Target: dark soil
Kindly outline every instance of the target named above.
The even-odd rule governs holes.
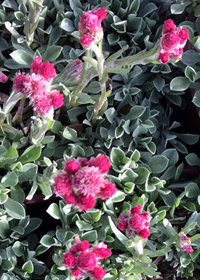
[[[193,277],[184,278],[176,277],[176,268],[171,267],[168,262],[162,262],[158,264],[158,272],[159,270],[161,274],[155,277],[157,278],[154,279],[159,280],[200,280],[200,270],[195,270],[193,274]]]

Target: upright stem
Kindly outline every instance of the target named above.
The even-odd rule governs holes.
[[[102,52],[102,42],[100,42],[99,45],[100,46],[94,45],[93,51],[95,52],[97,58],[98,64],[98,70],[99,80],[101,91],[101,95],[99,99],[96,103],[95,105],[93,117],[96,118],[103,105],[106,100],[106,83],[104,79],[104,67],[105,59]]]

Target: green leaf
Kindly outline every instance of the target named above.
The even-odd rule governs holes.
[[[196,210],[195,204],[191,202],[184,202],[186,203],[182,203],[181,206],[182,206],[186,209],[193,212]]]
[[[10,226],[7,220],[0,220],[0,237],[3,239],[9,238],[9,237],[11,233],[11,232]]]
[[[23,164],[37,160],[40,157],[41,153],[41,147],[39,146],[29,146],[23,153],[19,158],[18,160]]]
[[[40,241],[41,244],[46,247],[50,247],[54,245],[56,245],[56,240],[52,237],[46,234],[46,235],[43,236]]]
[[[179,155],[176,149],[169,149],[165,150],[162,154],[164,156],[167,158],[168,158],[169,162],[168,165],[171,166],[169,165],[174,165],[178,162],[179,156]]]
[[[117,115],[117,114],[114,108],[112,107],[108,109],[105,111],[105,113],[106,117],[109,122],[112,123],[113,123],[113,121]]]
[[[154,156],[150,159],[148,163],[152,171],[152,173],[157,174],[162,172],[167,168],[169,160],[166,157],[162,155],[156,155]]]
[[[185,158],[187,162],[190,166],[200,166],[200,160],[198,156],[194,153],[189,153],[191,154],[188,154]]]
[[[25,216],[25,210],[23,206],[19,203],[8,197],[7,201],[4,204],[5,208],[7,212],[12,218],[19,219],[23,219]]]
[[[63,48],[64,47],[53,45],[55,46],[52,46],[48,47],[45,53],[44,60],[47,61],[53,61],[57,59],[61,53],[61,52]]]
[[[200,190],[197,184],[192,182],[192,183],[189,184],[185,187],[186,195],[188,198],[195,198],[200,194]]]
[[[22,188],[18,185],[11,187],[11,198],[16,201],[20,203],[20,204],[24,204],[23,203],[25,199],[25,194]]]
[[[176,201],[176,197],[174,193],[170,191],[169,193],[165,194],[161,193],[161,190],[158,190],[160,194],[160,195],[162,198],[164,202],[167,206],[174,206],[174,205]]]
[[[66,127],[63,132],[63,137],[69,140],[73,140],[71,141],[76,142],[78,141],[77,134],[76,130],[73,129],[69,127]]]
[[[106,202],[106,205],[109,205],[110,203],[119,202],[123,201],[126,196],[125,193],[121,192],[123,191],[117,190],[113,196],[109,198]]]
[[[165,80],[159,75],[157,75],[155,79],[154,78],[153,83],[158,92],[160,92],[163,88],[165,85]]]
[[[24,271],[28,272],[29,273],[33,273],[34,267],[34,266],[31,260],[27,261],[27,262],[23,264],[22,269]]]
[[[197,51],[191,50],[187,50],[186,52],[185,50],[182,56],[182,60],[181,61],[185,64],[191,66],[192,66],[199,62],[200,60],[199,53]]]
[[[187,89],[190,85],[190,82],[188,78],[184,77],[175,77],[175,79],[174,77],[170,83],[170,90],[179,91],[183,91]]]
[[[30,65],[32,64],[32,60],[33,58],[28,55],[27,52],[26,52],[23,50],[16,50],[14,51],[10,54],[10,55],[14,61],[15,61],[19,64],[24,65]]]
[[[163,248],[159,250],[151,251],[153,250],[144,249],[144,255],[146,255],[152,258],[158,257],[159,256],[163,256],[170,251],[170,247],[167,247]]]
[[[124,152],[121,149],[117,148],[113,147],[115,148],[112,148],[111,152],[110,157],[112,164],[113,164],[118,167],[122,164],[123,159],[125,156]]]
[[[80,231],[88,231],[93,229],[93,226],[91,224],[87,223],[86,222],[81,220],[77,220],[76,223],[76,224]]]
[[[13,244],[12,248],[15,254],[19,257],[23,256],[24,254],[24,249],[22,244],[18,241],[17,241]]]
[[[196,90],[198,91],[195,91],[195,93],[193,97],[192,102],[198,107],[200,107],[200,90]]]
[[[186,227],[181,230],[181,231],[185,233],[186,235],[196,227],[197,223],[198,222],[193,222],[191,223]]]
[[[70,18],[65,18],[61,21],[60,26],[63,30],[64,30],[68,32],[72,32],[76,29],[73,23],[74,22],[69,19]]]
[[[28,225],[26,226],[25,231],[25,235],[27,235],[35,230],[41,225],[42,221],[41,219],[37,218],[31,218]]]
[[[197,73],[196,72],[192,67],[188,66],[185,68],[185,75],[190,81],[191,82],[195,82]]]
[[[48,208],[46,212],[50,214],[53,218],[58,219],[60,219],[60,211],[58,205],[56,203],[52,203]]]
[[[32,163],[28,163],[23,166],[22,170],[20,170],[18,171],[19,175],[19,182],[22,182],[32,180],[36,174],[38,169],[38,165]]]
[[[10,187],[15,186],[18,182],[18,178],[17,174],[13,171],[12,172],[8,172],[1,180],[1,183],[2,187]]]
[[[89,231],[83,234],[82,233],[81,240],[87,240],[89,242],[93,242],[97,240],[98,238],[98,236],[96,230],[91,230],[93,231]]]
[[[171,13],[174,14],[182,14],[187,6],[191,4],[191,1],[185,1],[183,2],[175,4],[172,4],[170,7]]]
[[[137,105],[136,105],[131,108],[129,113],[124,116],[125,121],[126,120],[128,119],[132,120],[137,119],[141,116],[142,116],[142,115],[146,109],[145,107]]]
[[[149,3],[145,5],[144,5],[142,9],[141,10],[140,16],[144,17],[156,10],[157,10],[157,6],[153,3]]]

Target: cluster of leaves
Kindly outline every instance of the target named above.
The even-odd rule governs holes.
[[[65,106],[54,114],[56,119],[49,125],[50,129],[37,145],[33,140],[33,136],[30,132],[32,111],[27,103],[21,124],[13,124],[12,119],[16,111],[11,102],[9,108],[4,104],[0,113],[0,239],[0,279],[7,279],[66,279],[70,274],[63,264],[63,253],[69,250],[76,233],[82,239],[91,242],[102,241],[108,244],[114,254],[102,264],[107,271],[105,279],[143,280],[147,277],[155,277],[159,272],[152,260],[161,255],[172,266],[177,267],[177,275],[183,277],[191,276],[195,268],[199,268],[200,233],[200,189],[198,176],[194,181],[184,177],[183,173],[185,164],[182,160],[182,154],[186,155],[185,160],[189,166],[200,166],[199,156],[188,152],[189,146],[198,143],[199,135],[177,132],[177,128],[184,124],[172,118],[174,109],[185,107],[185,91],[189,88],[195,89],[193,103],[200,108],[200,93],[198,89],[199,69],[199,1],[177,1],[168,7],[164,0],[126,0],[122,1],[116,0],[103,1],[99,0],[82,1],[76,0],[48,0],[40,1],[32,0],[40,10],[37,22],[32,30],[28,28],[31,20],[30,0],[4,0],[0,7],[0,67],[8,70],[10,81],[18,70],[28,71],[33,58],[37,55],[54,64],[58,74],[52,84],[65,94]],[[145,48],[150,49],[160,37],[164,20],[175,14],[185,15],[194,10],[195,19],[175,23],[189,30],[190,42],[194,48],[184,52],[182,61],[173,65],[138,65],[130,69],[116,70],[110,76],[108,87],[112,87],[112,92],[104,106],[102,114],[96,123],[91,122],[95,102],[100,96],[100,87],[95,78],[76,96],[71,95],[78,82],[66,80],[66,72],[71,62],[82,58],[84,51],[78,41],[78,21],[83,12],[104,6],[108,12],[108,18],[103,22],[104,32],[103,50],[108,58],[117,51],[117,57],[131,55]],[[27,216],[24,206],[25,200],[31,200],[39,188],[46,200],[52,196],[52,183],[57,171],[63,169],[63,162],[71,158],[97,156],[100,152],[109,156],[112,165],[108,178],[117,185],[117,193],[105,202],[98,200],[94,208],[85,213],[79,213],[61,200],[50,205],[47,211],[53,218],[59,220],[61,225],[42,236],[39,246],[36,235],[32,233],[40,224],[40,219]],[[150,227],[151,235],[145,245],[144,254],[138,256],[131,246],[130,239],[116,228],[119,214],[138,204],[142,204],[145,210],[151,214],[152,218]],[[177,234],[181,231],[188,235],[191,239],[194,252],[190,255],[178,249],[176,243]],[[53,250],[53,265],[48,268],[37,257],[49,249]],[[8,88],[4,87],[7,95],[11,95],[12,87],[9,83]]]

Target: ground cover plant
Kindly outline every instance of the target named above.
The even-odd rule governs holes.
[[[4,0],[0,5],[0,100],[1,104],[0,115],[0,280],[22,279],[70,280],[79,279],[138,280],[161,279],[182,279],[199,275],[200,259],[200,205],[199,168],[200,164],[199,141],[199,88],[199,1],[191,1],[133,0],[88,1],[54,0]],[[162,266],[168,267],[168,274],[163,273]]]

